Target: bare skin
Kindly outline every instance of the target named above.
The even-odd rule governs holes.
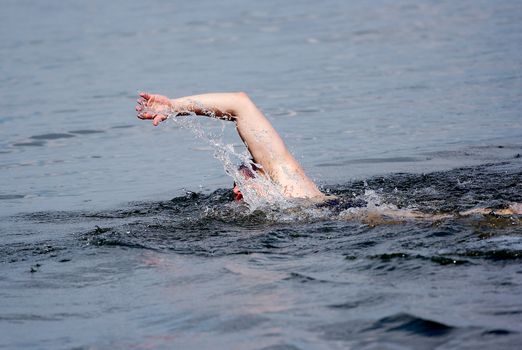
[[[214,93],[190,96],[172,99],[162,95],[146,93],[140,93],[136,107],[138,118],[145,120],[152,120],[153,125],[156,126],[173,114],[194,113],[198,115],[231,121],[235,123],[239,135],[251,154],[254,162],[262,167],[256,171],[280,186],[283,195],[290,198],[302,198],[317,202],[321,202],[331,197],[323,194],[306,174],[298,162],[289,151],[280,136],[263,114],[245,93]],[[375,215],[401,219],[418,219],[437,220],[449,218],[455,216],[450,214],[433,215],[415,211],[387,209],[379,212]],[[458,213],[457,216],[468,216],[476,214],[517,215],[522,215],[522,203],[512,203],[509,208],[497,210],[485,208],[478,208]],[[233,191],[237,198],[241,199],[241,194],[236,185]]]
[[[522,203],[512,202],[508,208],[501,209],[481,208],[476,208],[465,211],[458,213],[462,216],[467,216],[475,214],[489,215],[490,214],[502,216],[517,215],[522,215]]]
[[[462,217],[468,217],[476,215],[481,215],[486,216],[491,215],[503,217],[509,217],[522,215],[522,203],[512,202],[508,208],[501,209],[483,208],[476,208],[460,212],[456,214],[429,214],[411,210],[403,209],[372,210],[361,213],[343,215],[345,219],[358,219],[369,226],[372,227],[385,224],[400,224],[410,220],[421,221],[428,221],[430,222],[455,218]]]
[[[397,219],[415,219],[420,220],[424,219],[431,220],[440,220],[452,218],[457,216],[464,217],[476,215],[494,215],[501,216],[522,215],[522,203],[512,202],[508,208],[499,209],[487,208],[474,208],[469,210],[458,212],[458,214],[429,214],[405,209],[399,210],[392,210],[388,209],[379,211],[377,214]]]
[[[158,94],[141,93],[136,108],[139,118],[152,120],[154,126],[167,119],[168,114],[179,113],[194,113],[198,115],[217,118],[234,122],[240,137],[248,149],[255,163],[260,165],[263,173],[281,188],[282,193],[285,197],[294,198],[321,199],[325,196],[311,179],[307,177],[301,166],[289,151],[280,136],[263,114],[245,93],[214,93],[190,96],[173,99]]]

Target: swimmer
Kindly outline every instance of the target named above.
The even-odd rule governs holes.
[[[140,119],[149,120],[156,126],[167,119],[169,115],[181,115],[189,113],[234,122],[239,135],[252,157],[254,174],[244,165],[239,170],[247,179],[256,176],[264,176],[277,185],[284,197],[292,199],[305,199],[312,203],[326,204],[331,201],[336,202],[337,197],[323,194],[316,185],[305,173],[302,167],[289,151],[281,137],[268,120],[252,101],[246,93],[238,92],[236,93],[213,93],[190,96],[173,99],[158,94],[140,93],[137,101],[136,110]],[[522,203],[513,203],[506,209],[496,210],[485,208],[478,208],[458,213],[461,217],[475,214],[522,215]],[[421,219],[441,219],[454,216],[445,214],[435,215],[406,210],[388,210],[379,213],[385,216],[400,218]],[[238,187],[234,184],[233,192],[236,199],[241,199],[242,195]]]
[[[168,115],[190,113],[234,122],[238,133],[251,155],[254,163],[259,165],[259,169],[255,169],[260,176],[265,176],[277,185],[284,197],[309,199],[315,201],[321,201],[326,197],[306,174],[301,166],[289,151],[281,137],[268,120],[245,93],[213,93],[170,99],[165,96],[155,94],[141,93],[136,108],[139,119],[151,119],[154,126],[167,119]],[[240,195],[240,190],[235,185],[234,190],[237,199]]]

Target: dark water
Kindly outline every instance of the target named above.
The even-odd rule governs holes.
[[[493,214],[461,216],[461,212],[475,208],[504,208],[522,200],[522,4],[519,0],[409,1],[238,1],[92,1],[81,2],[0,0],[0,349],[434,349],[517,349],[522,341],[522,217]],[[143,90],[178,96],[213,91],[246,91],[266,114],[311,177],[345,202],[366,203],[363,208],[342,210],[337,207],[264,208],[253,212],[230,199],[231,181],[207,144],[174,122],[156,129],[134,118],[136,92]],[[207,119],[199,127],[241,150],[235,129]],[[433,219],[404,218],[405,210],[437,216]],[[401,216],[386,216],[391,208]]]
[[[427,174],[397,174],[339,185],[326,189],[344,199],[365,198],[377,213],[382,206],[408,207],[428,213],[453,214],[447,219],[425,220],[369,215],[346,221],[334,208],[303,208],[249,211],[244,204],[232,202],[229,188],[207,194],[191,192],[168,201],[135,203],[110,211],[64,211],[38,212],[13,216],[2,223],[4,238],[1,249],[2,344],[9,348],[57,347],[62,348],[220,348],[273,349],[340,348],[430,349],[516,348],[522,339],[522,267],[522,217],[491,214],[460,217],[457,213],[475,207],[505,208],[513,201],[522,201],[522,173],[519,162],[504,162]]]

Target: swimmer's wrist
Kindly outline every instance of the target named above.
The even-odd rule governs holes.
[[[171,112],[176,113],[180,113],[187,110],[185,109],[187,108],[183,108],[182,102],[178,100],[180,99],[170,99],[170,108]]]
[[[197,101],[193,100],[189,98],[184,97],[170,100],[170,111],[175,115],[185,115],[193,113],[204,115],[209,115],[203,111],[206,111],[205,107]]]

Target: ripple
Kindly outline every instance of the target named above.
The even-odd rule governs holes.
[[[58,139],[71,138],[76,136],[68,133],[47,133],[49,134],[45,134],[35,135],[30,137],[31,139],[40,140],[56,140]]]
[[[492,166],[457,169],[452,171],[427,174],[398,174],[332,186],[329,190],[340,198],[330,206],[310,207],[294,207],[287,209],[267,208],[251,211],[246,205],[231,201],[231,190],[221,189],[209,194],[191,192],[168,201],[131,203],[126,207],[100,211],[38,212],[16,216],[16,220],[53,225],[87,225],[91,228],[81,231],[77,237],[82,244],[95,247],[127,248],[203,256],[228,256],[258,253],[291,256],[304,256],[320,253],[337,253],[348,264],[354,264],[355,270],[408,272],[415,268],[421,271],[453,267],[461,269],[490,261],[518,261],[522,256],[519,239],[522,222],[515,217],[483,215],[462,217],[457,213],[480,202],[484,205],[491,204],[502,207],[518,196],[522,188],[516,181],[520,178],[520,171],[502,169],[502,178]],[[377,219],[390,208],[421,211],[427,213],[450,212],[442,219]],[[298,271],[288,279],[304,283],[317,283],[334,282],[320,277],[306,275]],[[0,200],[21,199],[24,195],[4,193]],[[345,216],[345,204],[358,211],[358,215]],[[462,185],[472,175],[472,182]]]
[[[263,323],[268,321],[268,318],[256,315],[251,315],[247,314],[245,315],[241,315],[228,320],[222,320],[216,328],[215,326],[215,330],[225,333],[240,332],[254,328],[259,326]]]
[[[422,318],[406,313],[399,313],[384,317],[374,322],[362,321],[352,321],[335,323],[319,327],[319,330],[323,338],[330,340],[345,341],[352,341],[359,338],[360,346],[369,340],[373,343],[390,344],[407,344],[415,349],[431,349],[445,342],[448,337],[458,329],[454,327],[437,321]]]
[[[395,163],[416,162],[420,162],[426,160],[426,158],[406,157],[391,157],[389,158],[369,158],[353,159],[339,162],[331,163],[329,162],[316,164],[316,166],[323,167],[336,167],[345,165],[356,164],[364,164]]]
[[[78,134],[83,135],[94,134],[103,133],[106,131],[100,130],[82,129],[81,130],[77,130],[69,131],[69,133],[74,134]]]
[[[45,145],[45,142],[41,141],[35,141],[33,142],[22,142],[14,143],[13,146],[18,147],[41,147]]]
[[[376,322],[370,327],[366,329],[367,331],[379,329],[384,329],[388,332],[392,332],[396,331],[401,332],[405,332],[422,336],[431,337],[437,337],[446,335],[455,329],[452,327],[442,323],[424,319],[404,313],[386,317]]]
[[[0,193],[0,200],[4,200],[19,199],[25,198],[25,195],[15,194],[7,194],[1,195]]]

